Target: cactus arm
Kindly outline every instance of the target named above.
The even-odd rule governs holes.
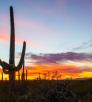
[[[10,42],[10,51],[9,64],[14,65],[15,65],[15,60],[14,62],[15,54],[15,32],[14,21],[13,8],[11,5],[10,10],[10,25],[11,29]]]
[[[9,74],[9,70],[7,70],[3,68],[3,72],[6,74]]]
[[[23,45],[23,47],[21,56],[18,66],[17,64],[17,68],[16,66],[14,70],[17,71],[19,71],[21,69],[24,62],[25,53],[26,47],[26,42],[24,40]]]
[[[0,64],[3,68],[4,69],[9,70],[10,65],[4,61],[1,61],[0,59]]]

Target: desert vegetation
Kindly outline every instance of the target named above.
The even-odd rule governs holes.
[[[92,90],[91,88],[92,84],[92,80],[57,80],[59,81],[55,80],[33,80],[29,81],[24,81],[22,84],[22,81],[19,85],[18,81],[16,81],[15,94],[11,96],[10,97],[8,89],[9,83],[9,81],[6,81],[0,82],[0,102],[92,102]]]

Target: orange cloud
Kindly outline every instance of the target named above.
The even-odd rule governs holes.
[[[64,65],[51,65],[47,67],[46,66],[36,65],[33,67],[29,69],[28,68],[28,73],[30,74],[28,74],[30,77],[30,79],[32,75],[32,79],[34,75],[34,78],[38,76],[39,76],[39,72],[43,77],[44,72],[46,74],[48,74],[48,71],[51,75],[50,76],[54,75],[52,74],[56,72],[58,73],[56,74],[61,74],[62,78],[61,76],[61,79],[70,78],[77,78],[81,77],[82,79],[82,74],[80,77],[80,73],[85,73],[86,71],[86,69],[85,68],[81,68],[77,66],[73,65],[66,65],[62,64]],[[83,75],[86,77],[86,74]]]
[[[20,37],[16,37],[15,40],[16,40],[16,44],[20,45],[24,42],[22,41],[26,41],[27,40],[27,45],[32,47],[33,48],[38,48],[42,46],[41,44],[38,44],[34,42],[27,39],[25,39]],[[10,41],[10,34],[6,34],[8,33],[4,31],[2,32],[0,32],[0,42],[6,43]]]
[[[7,43],[5,42],[9,41],[9,37],[6,32],[0,32],[0,42],[2,42]]]
[[[72,79],[79,78],[92,78],[92,71],[89,70],[89,71],[84,68],[81,68],[76,65],[77,66],[73,65],[66,65],[64,64],[60,65],[39,65],[29,66],[25,68],[25,73],[27,68],[28,72],[28,78],[29,80],[34,79],[40,78],[39,77],[40,75],[41,79],[45,79],[44,78],[52,80],[50,79],[57,79],[57,77],[60,79],[67,79],[67,78],[71,79],[72,77]],[[8,76],[4,74],[4,79],[6,79],[7,78],[8,80]],[[16,73],[16,80],[18,77],[18,73]],[[20,70],[20,76],[22,74],[22,70]],[[0,74],[0,80],[2,77],[2,75]],[[0,73],[1,73],[2,72],[0,69]]]
[[[92,72],[83,72],[79,74],[80,77],[85,78],[92,78]]]

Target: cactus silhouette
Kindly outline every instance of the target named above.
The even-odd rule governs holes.
[[[23,82],[25,79],[25,71],[24,73],[25,69],[24,71],[25,63],[23,63],[23,68],[21,78]]]
[[[38,80],[41,80],[41,73],[38,73]]]
[[[15,64],[15,33],[14,20],[13,8],[14,7],[10,6],[10,24],[11,28],[10,41],[10,50],[9,61],[9,65],[7,62],[0,60],[0,64],[2,67],[3,71],[5,74],[9,74],[9,81],[13,84],[14,84],[15,78],[15,72],[20,70],[22,68],[24,61],[26,47],[26,43],[24,40],[23,45],[23,46],[20,60],[18,65],[16,67]]]
[[[2,72],[2,82],[3,80],[3,70]]]
[[[20,81],[20,72],[18,70],[18,81]]]
[[[28,78],[27,79],[28,72],[26,68],[26,70],[26,81]]]

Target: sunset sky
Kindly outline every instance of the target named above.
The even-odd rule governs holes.
[[[16,64],[18,63],[24,40],[27,42],[26,57],[25,59],[26,65],[25,67],[28,69],[28,74],[29,72],[30,79],[35,78],[37,77],[39,73],[45,74],[52,73],[51,76],[55,75],[55,72],[59,73],[62,77],[63,78],[75,78],[79,77],[84,78],[92,77],[92,0],[0,0],[0,59],[4,60],[4,61],[8,62],[9,58],[9,49],[10,29],[10,20],[9,7],[12,5],[14,9],[15,26],[16,46],[16,52],[15,50],[16,56]]]

